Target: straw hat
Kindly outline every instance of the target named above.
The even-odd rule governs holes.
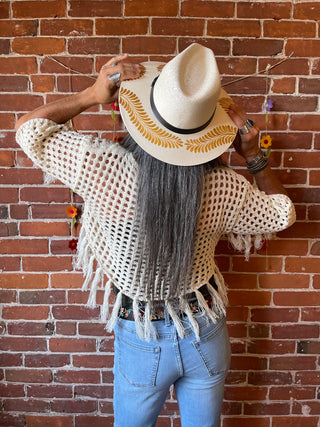
[[[166,64],[159,62],[146,62],[141,64],[141,73],[138,79],[122,82],[119,93],[120,112],[127,130],[137,143],[148,153],[154,157],[166,163],[183,166],[189,166],[205,163],[221,155],[232,143],[237,132],[237,128],[230,118],[226,111],[232,100],[221,87],[220,77],[213,51],[196,43],[191,45]]]

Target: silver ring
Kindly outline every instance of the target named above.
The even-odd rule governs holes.
[[[113,67],[117,66],[117,62],[113,62],[112,64],[112,68]]]
[[[110,81],[111,80],[114,83],[116,84],[119,83],[121,74],[119,73],[121,72],[116,72],[118,73],[115,73],[111,75],[108,77]]]
[[[249,133],[250,129],[254,127],[254,123],[251,119],[247,119],[244,124],[239,130],[240,134],[244,135]]]

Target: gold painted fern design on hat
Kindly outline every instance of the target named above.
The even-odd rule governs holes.
[[[231,98],[229,97],[223,97],[218,100],[218,101],[221,107],[227,112],[230,106],[233,102]]]
[[[144,109],[140,100],[134,93],[127,89],[121,88],[120,91],[119,103],[126,111],[129,116],[130,120],[141,134],[145,138],[154,144],[166,148],[179,148],[183,146],[182,140],[178,137],[164,130],[163,130],[154,123]]]
[[[206,153],[210,151],[219,146],[226,144],[230,144],[234,140],[235,134],[235,128],[231,126],[227,125],[221,125],[216,127],[201,137],[200,138],[187,140],[185,144],[186,149],[192,152],[197,153]]]

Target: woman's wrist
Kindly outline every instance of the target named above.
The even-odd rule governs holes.
[[[259,151],[256,156],[252,159],[248,161],[249,160],[246,160],[247,168],[250,174],[255,174],[265,169],[268,165],[268,160],[265,153],[260,150]]]

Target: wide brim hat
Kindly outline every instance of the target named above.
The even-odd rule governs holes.
[[[205,163],[218,157],[227,150],[234,140],[238,129],[228,115],[227,110],[232,101],[228,95],[221,87],[221,81],[215,58],[212,50],[194,43],[167,63],[151,61],[142,63],[140,77],[134,80],[123,81],[120,86],[119,95],[120,113],[128,132],[142,149],[152,156],[166,163],[182,166],[190,166]]]

